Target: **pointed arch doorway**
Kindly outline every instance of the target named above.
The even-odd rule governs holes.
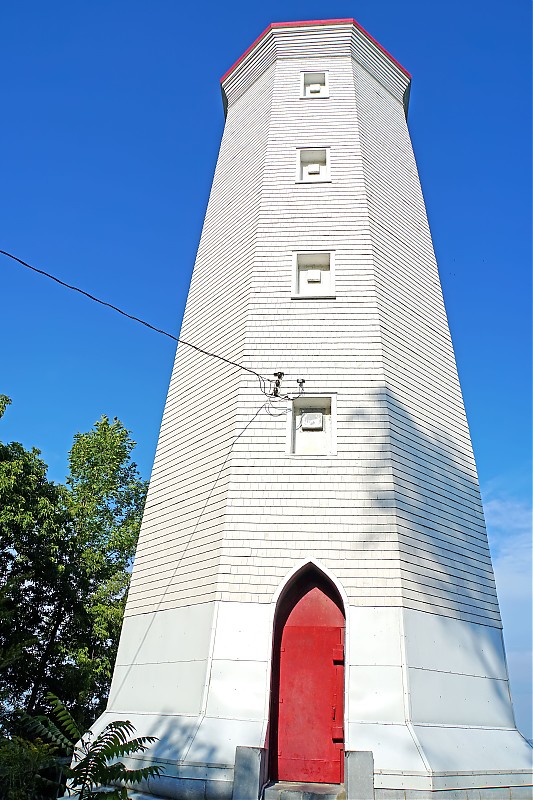
[[[276,613],[274,633],[270,722],[270,775],[273,780],[321,783],[341,783],[343,779],[344,749],[344,648],[345,618],[342,599],[331,581],[311,564],[299,573],[288,586],[280,599]]]

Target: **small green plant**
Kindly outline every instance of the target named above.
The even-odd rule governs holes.
[[[54,694],[47,694],[47,700],[51,704],[53,719],[43,716],[27,719],[27,728],[32,734],[56,749],[56,762],[60,767],[69,793],[77,795],[79,800],[127,800],[126,784],[135,784],[152,777],[157,777],[163,772],[163,767],[155,765],[129,770],[119,758],[146,751],[148,744],[157,741],[156,737],[129,738],[136,731],[130,721],[112,721],[94,739],[91,731],[82,732],[65,706]],[[61,775],[56,786],[62,784]],[[112,790],[102,788],[114,786]]]
[[[18,736],[8,738],[3,736],[0,740],[0,800],[35,800],[43,795],[45,782],[40,774],[42,770],[56,768],[55,747],[38,739],[32,742]]]

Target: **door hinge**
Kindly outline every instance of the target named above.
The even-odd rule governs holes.
[[[340,742],[344,741],[344,734],[343,727],[341,726],[333,726],[332,729],[332,740],[335,742]]]
[[[344,649],[343,645],[338,645],[333,647],[333,651],[332,655],[334,663],[340,663],[340,664],[344,663]]]

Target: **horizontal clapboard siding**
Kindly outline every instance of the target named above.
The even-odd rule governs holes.
[[[329,568],[341,581],[352,602],[363,605],[401,605],[401,576],[395,518],[386,396],[382,391],[383,370],[367,200],[357,126],[357,114],[349,47],[343,57],[297,58],[295,46],[290,57],[277,60],[268,149],[266,158],[246,338],[246,351],[255,353],[256,365],[267,375],[281,368],[285,373],[283,388],[295,393],[297,377],[304,377],[307,392],[337,392],[337,456],[317,459],[286,455],[287,425],[281,402],[278,416],[261,415],[235,445],[232,451],[227,526],[220,567],[220,590],[222,599],[234,599],[241,594],[270,601],[280,582],[297,563],[314,558]],[[292,253],[296,250],[335,250],[336,300],[291,300]],[[331,183],[304,185],[295,182],[296,149],[300,147],[330,147]],[[316,102],[299,100],[299,74],[303,70],[330,71],[330,99]],[[245,381],[241,390],[241,404],[250,418],[261,401]],[[283,41],[294,43],[288,31]],[[243,538],[250,546],[242,549]]]
[[[499,613],[474,460],[423,199],[409,137],[401,107],[377,81],[354,62],[354,74],[372,242],[390,430],[395,503],[404,601],[407,606],[499,625]]]
[[[227,500],[229,467],[227,460],[238,416],[237,393],[239,370],[179,344],[167,399],[134,566],[126,613],[130,615],[211,600],[215,597]],[[272,77],[267,68],[242,100],[234,103],[227,119],[180,336],[185,340],[238,362],[248,359],[244,349],[251,262],[253,258],[261,192],[261,178],[269,127]]]
[[[269,375],[283,370],[282,392],[296,393],[296,378],[304,378],[306,392],[336,395],[336,455],[318,457],[292,456],[287,453],[289,400],[269,406],[255,377],[180,345],[176,356],[138,548],[126,614],[130,615],[219,599],[270,603],[282,580],[301,561],[316,559],[339,578],[352,604],[364,606],[400,606],[497,626],[500,622],[473,455],[425,209],[402,105],[409,81],[403,72],[354,25],[345,24],[304,28],[272,28],[222,83],[228,103],[227,120],[183,323],[181,337]],[[333,251],[335,264],[335,298],[295,300],[291,297],[294,253],[300,250]],[[303,147],[329,147],[331,181],[306,185],[296,181],[297,150]],[[300,71],[329,71],[329,99],[300,99]]]

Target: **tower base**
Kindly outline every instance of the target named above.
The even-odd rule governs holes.
[[[233,769],[223,776],[211,774],[206,770],[203,777],[187,778],[168,775],[146,782],[135,790],[130,790],[128,794],[132,800],[151,800],[155,797],[176,800],[275,800],[313,800],[321,796],[328,800],[333,797],[343,800],[533,800],[532,772],[502,773],[498,772],[474,773],[405,776],[401,778],[433,783],[433,788],[393,788],[390,784],[395,782],[390,775],[375,774],[356,781],[347,779],[347,783],[336,788],[329,786],[318,787],[312,784],[263,784],[261,779],[257,783],[255,774],[248,775],[244,782],[235,783]],[[131,759],[131,767],[145,766],[147,762]],[[352,751],[349,756],[358,755]],[[373,786],[374,780],[379,785]]]
[[[533,800],[532,748],[515,727],[509,697],[501,631],[488,626],[400,607],[363,607],[346,605],[346,689],[345,748],[353,753],[372,752],[375,796],[384,800],[422,800],[441,797],[450,800],[479,800],[483,798]],[[192,800],[255,800],[255,796],[233,796],[237,752],[263,753],[256,765],[258,793],[269,779],[266,753],[272,733],[269,720],[272,644],[278,603],[215,601],[125,619],[108,709],[94,726],[95,734],[113,720],[131,720],[137,735],[158,737],[141,760],[130,760],[133,766],[158,763],[165,767],[165,776],[146,786],[156,796]]]

